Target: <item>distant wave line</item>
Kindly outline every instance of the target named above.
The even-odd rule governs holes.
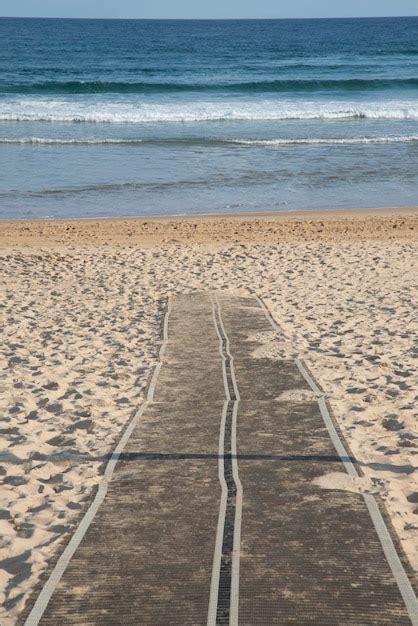
[[[261,140],[243,140],[239,139],[227,140],[231,143],[250,146],[275,146],[298,145],[350,145],[373,144],[384,144],[403,143],[418,142],[418,134],[411,136],[398,136],[376,137],[341,138],[321,138],[283,139]]]
[[[332,138],[288,138],[266,139],[230,139],[205,137],[173,138],[151,138],[147,139],[131,138],[82,138],[71,139],[34,137],[18,138],[0,138],[0,145],[36,145],[55,146],[59,145],[90,146],[134,145],[148,144],[163,145],[168,144],[181,145],[246,146],[255,147],[311,145],[340,145],[395,144],[418,142],[418,135],[408,135],[406,136],[362,137]]]
[[[86,139],[83,138],[79,139],[75,138],[71,139],[51,138],[30,137],[26,138],[0,138],[0,144],[18,144],[41,145],[119,145],[128,144],[133,145],[143,143],[144,139],[117,139],[119,138],[112,139],[108,138],[102,139],[98,138]]]
[[[0,94],[18,94],[23,95],[46,94],[127,94],[134,94],[175,92],[214,92],[219,91],[253,93],[286,92],[305,92],[321,90],[337,90],[356,91],[418,87],[418,77],[396,79],[378,78],[364,79],[360,78],[348,79],[284,79],[257,81],[206,83],[202,82],[191,83],[173,82],[160,82],[84,81],[48,81],[30,84],[6,84],[0,85]]]
[[[219,187],[219,185],[234,186],[242,184],[252,184],[254,180],[266,179],[270,179],[271,175],[264,175],[259,172],[254,172],[240,177],[230,176],[226,175],[212,179],[205,178],[197,179],[184,179],[178,180],[110,183],[103,183],[70,187],[44,189],[24,191],[12,191],[0,192],[0,198],[41,198],[50,197],[73,196],[83,194],[102,192],[142,191],[147,192],[169,191],[175,189],[185,187],[198,189],[203,188]]]

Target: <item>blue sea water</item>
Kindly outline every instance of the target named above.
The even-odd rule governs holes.
[[[0,19],[0,218],[62,217],[274,211],[321,208],[418,205],[418,17],[405,18],[310,20],[164,21],[41,19]]]

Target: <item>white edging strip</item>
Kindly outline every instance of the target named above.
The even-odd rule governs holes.
[[[171,301],[169,297],[164,322],[162,344],[159,353],[159,362],[155,368],[145,401],[136,413],[120,440],[107,464],[103,477],[103,481],[99,486],[95,497],[85,514],[70,541],[61,555],[37,599],[28,617],[25,622],[25,626],[37,626],[44,613],[53,594],[70,561],[81,542],[101,505],[106,495],[109,482],[113,474],[116,465],[132,433],[142,416],[147,405],[153,401],[156,383],[161,367],[161,363],[168,341],[168,320],[171,310]]]
[[[302,361],[298,358],[296,358],[295,361],[296,365],[298,368],[300,372],[307,382],[308,383],[312,390],[318,397],[322,397],[324,395],[313,379],[309,374]]]
[[[215,300],[211,296],[212,306],[212,311],[214,324],[216,332],[219,342],[219,351],[222,361],[222,370],[226,402],[230,402],[231,401],[226,370],[226,358],[223,353],[223,347],[222,337],[219,330],[217,321],[216,317]],[[216,299],[216,305],[219,311],[219,305]],[[224,453],[222,447],[222,454]]]
[[[230,626],[238,626],[239,604],[239,583],[240,561],[241,534],[242,516],[243,490],[239,475],[237,455],[237,418],[240,396],[234,370],[234,359],[230,350],[230,342],[223,323],[220,304],[218,298],[215,296],[216,303],[218,308],[218,316],[220,325],[226,341],[226,350],[230,363],[230,372],[236,398],[233,408],[231,435],[231,446],[232,466],[233,476],[236,487],[235,516],[234,521],[234,531],[232,561],[231,576],[230,605],[230,618],[229,622]]]
[[[232,355],[230,351],[230,343],[229,338],[227,334],[222,320],[220,304],[218,299],[215,295],[215,299],[218,310],[218,316],[220,325],[226,341],[226,349],[227,355],[230,361],[231,377],[236,397],[238,403],[240,399],[238,388],[234,371],[234,360]]]
[[[222,547],[226,514],[227,496],[227,486],[224,474],[224,449],[225,427],[228,404],[228,399],[224,403],[220,429],[218,458],[218,476],[221,487],[221,498],[216,537],[211,582],[207,626],[216,626],[220,571],[222,552]]]
[[[364,499],[387,560],[407,609],[412,626],[418,626],[418,599],[399,556],[374,496],[367,494],[363,494]],[[320,390],[300,359],[294,359],[297,367],[312,390],[318,397],[319,408],[333,444],[348,474],[353,477],[360,477],[339,436],[329,413],[324,393]],[[281,331],[274,321],[263,301],[255,296],[274,330]]]
[[[236,502],[234,528],[233,553],[232,558],[231,583],[230,600],[230,626],[238,626],[239,604],[239,585],[240,563],[241,532],[242,518],[243,490],[239,475],[237,457],[237,417],[239,401],[235,401],[233,409],[232,428],[231,447],[233,476],[237,488],[236,495]]]
[[[219,342],[219,353],[221,357],[225,397],[221,422],[218,453],[218,476],[221,487],[221,498],[216,537],[213,562],[207,623],[207,626],[216,626],[221,561],[222,557],[222,550],[226,513],[228,491],[224,471],[224,454],[225,432],[226,418],[228,405],[231,400],[226,373],[225,360],[222,347],[222,338],[216,320],[215,302],[211,296],[213,322]]]

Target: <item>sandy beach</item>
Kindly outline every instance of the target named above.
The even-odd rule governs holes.
[[[0,350],[1,375],[0,408],[2,416],[0,474],[0,622],[6,626],[14,623],[43,571],[72,531],[100,479],[104,460],[141,403],[149,376],[157,358],[161,317],[165,299],[171,294],[205,290],[228,290],[236,294],[257,293],[267,305],[281,331],[265,337],[264,352],[282,358],[302,358],[328,396],[337,424],[365,476],[356,481],[343,475],[330,474],[321,479],[321,487],[370,492],[380,497],[418,584],[418,350],[417,345],[418,209],[406,209],[133,219],[0,222],[1,318],[4,332]]]

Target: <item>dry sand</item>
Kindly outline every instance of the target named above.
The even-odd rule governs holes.
[[[41,572],[78,520],[81,508],[100,478],[103,456],[111,450],[121,431],[143,399],[145,384],[157,357],[161,299],[170,294],[201,289],[226,289],[242,294],[254,289],[266,302],[282,332],[266,334],[263,351],[281,358],[303,357],[328,396],[340,428],[366,476],[354,482],[343,475],[331,474],[320,479],[321,487],[372,492],[382,497],[408,559],[418,576],[418,397],[417,346],[418,209],[399,211],[185,218],[41,222],[0,222],[1,316],[4,331],[0,351],[1,366],[0,407],[3,418],[0,433],[0,562],[0,623],[13,625]]]

